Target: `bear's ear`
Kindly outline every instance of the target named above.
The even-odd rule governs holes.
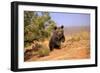
[[[58,28],[55,26],[54,29],[55,30]]]
[[[63,29],[64,27],[62,24],[61,28]]]

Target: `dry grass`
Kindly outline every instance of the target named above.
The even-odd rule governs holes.
[[[48,44],[49,40],[45,40],[44,42],[42,41],[43,42],[39,42],[41,45],[42,43],[42,46],[46,49],[41,50],[43,51],[40,50],[38,53],[39,55],[43,54],[42,55],[44,54],[44,56],[42,57],[32,55],[31,58],[30,58],[27,60],[25,60],[29,62],[30,61],[39,61],[54,60],[62,60],[77,59],[85,59],[90,58],[90,36],[89,32],[85,31],[81,31],[81,32],[73,34],[74,35],[67,35],[69,36],[66,35],[65,37],[66,39],[64,43],[62,43],[61,48],[62,49],[54,49],[51,53],[49,50]],[[33,46],[28,46],[30,47],[25,48],[25,50],[32,47]]]

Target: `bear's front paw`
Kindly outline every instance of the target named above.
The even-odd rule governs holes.
[[[53,48],[50,48],[50,51],[53,51]]]

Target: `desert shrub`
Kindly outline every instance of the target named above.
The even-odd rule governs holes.
[[[31,43],[29,42],[24,42],[25,47],[27,47],[31,45]]]
[[[35,47],[40,48],[42,48],[42,45],[38,43],[37,44],[36,42]]]
[[[50,51],[48,48],[43,48],[39,50],[38,53],[38,54],[40,57],[49,55]]]
[[[80,36],[74,35],[73,35],[66,41],[71,41],[72,42],[76,41],[80,41]]]
[[[80,41],[80,36],[76,35],[77,36],[72,36],[72,41]]]
[[[90,36],[89,38],[89,33],[84,31],[81,32],[71,36],[68,40],[69,41],[76,41],[85,40],[89,40]]]
[[[40,42],[35,42],[34,46],[32,47],[33,51],[33,52],[37,52],[37,55],[41,56],[45,56],[49,55],[49,53],[50,51],[48,47],[44,45]]]
[[[89,33],[84,31],[85,32],[80,33],[80,35],[81,39],[88,40],[89,38]]]
[[[56,24],[52,19],[51,21],[51,18],[48,12],[42,12],[28,11],[24,11],[24,43],[25,41],[24,45],[26,48],[26,46],[31,44],[28,44],[32,41],[36,40],[39,41],[44,40],[44,39],[49,37],[51,32],[53,28]]]

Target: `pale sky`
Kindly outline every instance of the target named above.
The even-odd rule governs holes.
[[[56,13],[50,12],[51,19],[54,20],[57,24],[57,25],[61,26],[59,25],[70,26],[89,26],[90,24],[90,14],[86,14],[80,13],[82,14],[78,13]]]

